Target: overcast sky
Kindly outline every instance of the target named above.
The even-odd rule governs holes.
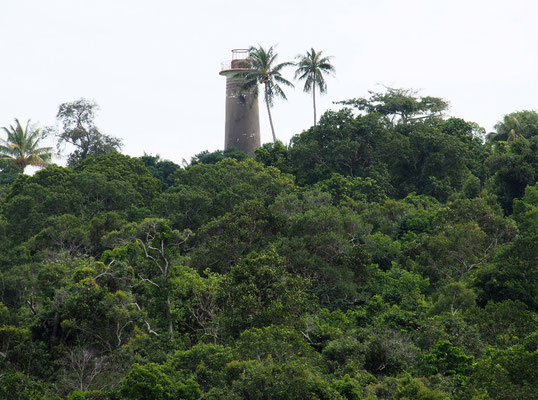
[[[101,109],[95,122],[102,132],[124,139],[123,153],[140,157],[144,152],[180,163],[203,150],[217,150],[224,146],[225,77],[219,76],[220,63],[231,58],[230,50],[260,44],[264,46],[276,45],[280,61],[288,61],[312,47],[332,56],[337,72],[336,77],[328,80],[328,93],[319,100],[318,115],[328,109],[339,109],[331,102],[368,95],[368,90],[380,91],[383,85],[421,90],[420,94],[442,97],[451,102],[450,114],[478,123],[489,131],[504,114],[518,110],[538,108],[538,1],[450,0],[332,0],[212,1],[151,0],[0,0],[0,126],[10,125],[14,118],[30,119],[42,126],[56,124],[55,117],[59,105],[82,97],[96,101]],[[298,83],[295,90],[287,90],[288,102],[276,101],[273,114],[277,137],[285,142],[312,125],[311,99]],[[260,101],[262,142],[271,141],[271,135],[264,104]]]

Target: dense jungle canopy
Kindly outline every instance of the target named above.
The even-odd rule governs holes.
[[[487,134],[476,123],[444,115],[448,104],[440,98],[418,96],[410,91],[392,89],[343,102],[341,110],[325,112],[316,125],[296,135],[288,146],[278,142],[261,146],[254,158],[235,150],[200,153],[184,166],[151,155],[135,158],[119,153],[121,141],[104,137],[92,125],[66,125],[63,140],[78,143],[68,167],[49,165],[29,177],[9,158],[1,160],[0,192],[0,399],[136,400],[207,399],[476,399],[536,399],[538,374],[538,113],[524,110],[501,117],[495,132]]]

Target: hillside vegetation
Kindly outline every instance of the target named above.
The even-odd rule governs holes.
[[[448,105],[441,98],[419,97],[409,91],[393,90],[343,102],[343,109],[326,112],[316,125],[295,136],[288,147],[277,141],[259,148],[254,159],[236,150],[199,153],[187,167],[151,155],[135,158],[116,152],[121,142],[106,136],[102,155],[86,155],[92,144],[79,141],[69,167],[50,165],[29,177],[11,160],[2,160],[0,203],[0,399],[136,400],[211,399],[410,399],[528,400],[537,398],[538,371],[538,113],[523,110],[505,116],[488,136],[474,123],[442,114]],[[72,140],[74,130],[67,125],[65,137]]]

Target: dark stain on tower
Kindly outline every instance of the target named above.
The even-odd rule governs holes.
[[[233,147],[254,156],[254,150],[261,146],[260,131],[258,100],[252,91],[245,92],[242,88],[243,82],[243,78],[240,76],[241,72],[247,72],[250,68],[250,61],[248,57],[249,52],[248,49],[234,49],[232,52],[232,60],[222,64],[220,75],[226,76],[226,95],[225,128],[225,149]]]

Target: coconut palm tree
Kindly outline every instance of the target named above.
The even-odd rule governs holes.
[[[299,61],[295,64],[297,67],[295,74],[295,79],[301,80],[305,80],[304,88],[304,92],[308,93],[312,92],[313,99],[314,119],[314,127],[317,121],[316,108],[316,88],[317,86],[321,95],[327,91],[327,87],[324,75],[329,74],[334,74],[335,70],[334,66],[330,62],[331,56],[322,57],[322,51],[317,52],[312,48],[304,55],[299,55],[295,58]]]
[[[492,142],[501,141],[506,141],[511,142],[521,138],[528,138],[532,136],[538,135],[538,113],[534,111],[523,110],[523,111],[514,112],[504,116],[502,121],[499,121],[494,127],[496,132],[492,132],[487,135],[487,139]]]
[[[244,79],[243,91],[251,91],[255,97],[258,95],[258,85],[262,85],[264,90],[264,98],[266,105],[273,138],[273,142],[277,142],[270,108],[273,106],[273,100],[278,97],[287,100],[286,96],[280,85],[291,87],[295,86],[281,75],[282,68],[293,65],[293,63],[287,62],[276,64],[277,55],[274,51],[273,45],[266,50],[260,45],[257,47],[250,47],[249,52],[250,69],[244,72],[240,72],[236,75]]]
[[[15,126],[12,125],[8,128],[4,127],[2,128],[7,134],[7,139],[0,139],[0,158],[13,160],[18,166],[21,173],[23,173],[27,165],[42,166],[48,165],[52,157],[52,147],[39,147],[40,142],[44,137],[40,130],[31,128],[29,119],[24,129],[17,118]]]

